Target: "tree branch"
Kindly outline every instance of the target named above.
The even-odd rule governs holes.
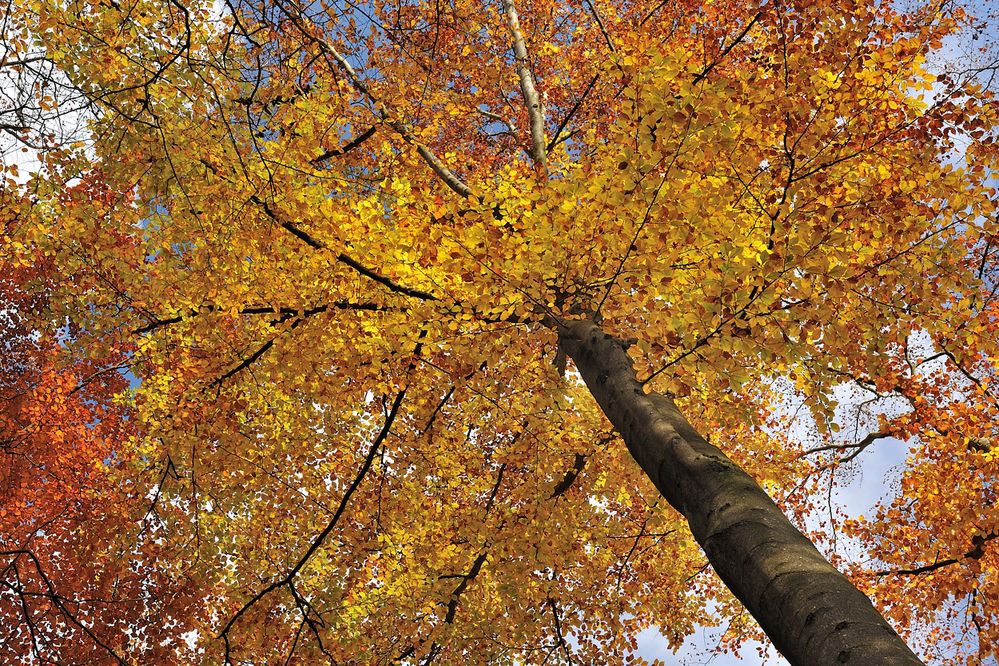
[[[876,577],[881,577],[889,575],[918,575],[931,572],[960,562],[966,559],[977,560],[984,556],[984,544],[999,537],[999,531],[994,531],[986,534],[977,534],[972,537],[973,548],[959,557],[936,561],[931,564],[909,569],[898,569],[875,572]]]
[[[553,598],[549,596],[547,603],[552,612],[554,620],[554,627],[556,635],[557,644],[562,648],[566,658],[566,663],[570,665],[574,663],[573,662],[567,641],[565,640],[560,618],[556,604]]]
[[[731,51],[737,45],[742,41],[751,29],[759,20],[762,16],[762,12],[758,12],[750,21],[739,35],[735,39],[731,44],[724,48],[717,58],[712,62],[700,73],[695,77],[693,83],[698,83],[704,79]]]
[[[812,448],[804,451],[794,459],[798,460],[808,455],[821,452],[833,450],[854,450],[849,455],[841,459],[839,462],[848,462],[854,459],[867,448],[876,441],[880,439],[891,437],[892,433],[875,432],[869,434],[857,443],[846,443],[825,445]]]
[[[584,468],[587,456],[581,453],[576,452],[573,467],[567,471],[562,481],[556,487],[550,496],[550,499],[557,498],[566,492],[574,483]]]
[[[256,306],[245,307],[236,312],[240,315],[249,315],[268,314],[281,315],[276,324],[295,315],[309,316],[330,310],[387,311],[391,308],[373,303],[355,303],[343,300],[339,300],[331,303],[304,310],[286,307]],[[155,318],[148,324],[133,330],[132,334],[144,334],[166,326],[176,324],[204,313],[227,312],[227,309],[211,304],[188,310],[185,314],[163,319]]]
[[[362,275],[386,287],[391,291],[414,298],[427,301],[435,301],[440,299],[429,292],[403,286],[365,266],[341,251],[335,257],[337,261],[351,268]],[[291,233],[315,250],[329,250],[328,246],[287,220],[281,220],[267,202],[261,199],[256,195],[251,195],[250,201],[262,207],[265,213],[283,228]]]
[[[546,153],[551,151],[560,141],[560,135],[586,98],[599,78],[599,74],[595,74],[580,97],[576,101],[573,106],[560,123],[552,138],[546,147]]]
[[[382,121],[402,137],[406,142],[416,146],[418,153],[438,177],[453,191],[465,198],[474,197],[474,191],[455,174],[427,147],[418,141],[409,129],[401,122],[393,118],[386,104],[377,98],[342,54],[333,46],[312,34],[310,30],[302,24],[300,18],[292,14],[282,3],[277,3],[292,24],[296,26],[300,33],[324,52],[336,63],[352,87],[369,100],[374,107],[377,115]]]
[[[333,157],[341,156],[360,146],[362,143],[375,134],[377,128],[376,124],[372,126],[340,148],[327,150],[310,162],[315,166]]]
[[[502,0],[503,6],[513,38],[513,45],[517,71],[524,100],[527,107],[531,137],[532,157],[537,167],[545,173],[547,168],[546,161],[547,154],[544,133],[544,113],[539,95],[530,68],[526,42],[520,26],[519,19],[513,0]]]
[[[117,663],[125,666],[125,662],[118,653],[98,637],[94,632],[72,613],[67,608],[66,603],[67,599],[57,593],[51,580],[44,570],[39,560],[33,551],[25,549],[0,551],[0,556],[13,557],[12,567],[16,562],[17,558],[22,557],[29,559],[42,582],[45,590],[38,595],[47,599],[68,619],[70,623],[78,627],[96,644],[102,649]]]
[[[607,44],[609,49],[612,53],[616,53],[616,49],[610,36],[604,25],[604,24],[592,0],[584,0],[595,20]]]
[[[479,554],[473,563],[468,573],[460,575],[461,580],[452,593],[449,600],[445,619],[445,623],[449,624],[453,624],[459,602],[469,583],[475,579],[479,573],[488,556],[488,549]]]
[[[345,493],[334,515],[319,535],[315,537],[307,550],[287,574],[269,585],[251,598],[232,616],[217,636],[224,641],[224,663],[231,664],[231,644],[229,633],[242,616],[254,605],[272,592],[284,586],[291,586],[293,581],[316,551],[320,548],[334,528],[345,511],[351,497],[357,489],[370,469],[378,450],[386,439],[398,413],[406,392],[405,388],[398,392],[380,431],[372,443],[357,474]]]

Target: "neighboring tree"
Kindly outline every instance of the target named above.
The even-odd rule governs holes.
[[[54,663],[103,663],[111,655],[124,654],[128,636],[150,643],[150,656],[174,655],[177,627],[157,627],[157,614],[168,608],[175,614],[197,599],[202,591],[188,587],[190,582],[157,564],[170,551],[154,537],[165,510],[144,496],[156,474],[167,477],[158,461],[142,474],[128,440],[138,434],[125,394],[129,382],[117,370],[127,367],[127,350],[90,358],[66,358],[60,348],[72,342],[73,330],[52,317],[49,299],[57,278],[53,261],[35,248],[10,239],[19,217],[30,212],[30,203],[13,195],[13,188],[4,194],[0,264],[0,339],[4,348],[0,358],[0,618],[0,663],[30,663],[31,658]],[[69,194],[93,201],[102,198],[98,182],[76,186]]]
[[[749,635],[730,590],[792,664],[920,664],[871,603],[791,524],[763,487],[802,525],[824,480],[874,446],[911,444],[899,495],[875,517],[847,524],[873,556],[853,573],[913,642],[959,659],[985,659],[999,642],[995,503],[996,221],[996,102],[976,76],[935,76],[925,60],[975,19],[948,3],[907,9],[868,2],[529,2],[207,3],[13,1],[10,22],[86,105],[89,137],[44,151],[42,173],[26,181],[11,239],[53,263],[49,318],[70,331],[59,350],[66,363],[104,364],[106,378],[125,365],[136,379],[129,438],[104,434],[89,415],[74,415],[79,440],[95,438],[101,464],[76,486],[108,503],[87,505],[128,549],[89,555],[95,538],[66,527],[53,536],[103,567],[130,571],[144,604],[113,621],[53,612],[43,628],[66,660],[99,646],[111,660],[249,663],[601,663],[629,661],[638,631],[656,625],[675,647],[698,624],[733,620],[733,642]],[[871,395],[844,412],[833,389],[845,383]],[[111,384],[85,405],[124,405]],[[67,502],[56,494],[29,506],[51,512]],[[102,479],[130,480],[119,502]],[[154,538],[143,527],[156,514]]]

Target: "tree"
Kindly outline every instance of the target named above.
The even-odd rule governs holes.
[[[0,615],[5,619],[0,635],[0,662],[19,663],[31,656],[63,663],[100,663],[120,649],[123,637],[166,606],[176,613],[198,596],[185,582],[154,564],[170,551],[151,537],[157,526],[157,506],[138,516],[134,513],[150,481],[123,468],[133,462],[127,441],[141,433],[134,428],[134,414],[122,397],[128,383],[118,370],[127,366],[127,349],[90,358],[67,358],[59,349],[72,341],[72,333],[51,317],[49,297],[58,278],[51,258],[9,239],[21,215],[30,209],[30,203],[9,191],[4,192],[3,257],[0,261],[0,296],[5,307],[0,321],[4,350],[0,367]],[[101,196],[100,183],[91,180],[68,193],[92,200]],[[141,632],[144,639],[157,637],[154,632]],[[153,657],[164,652],[154,645]]]
[[[30,42],[88,105],[89,138],[48,149],[12,238],[56,262],[52,318],[70,323],[69,358],[125,358],[135,378],[135,437],[106,444],[119,473],[159,478],[123,505],[165,509],[151,558],[134,560],[136,576],[165,572],[155,589],[180,581],[202,601],[132,615],[129,630],[91,628],[110,659],[167,660],[182,631],[197,645],[186,660],[313,663],[624,662],[639,630],[654,623],[676,644],[698,623],[739,612],[707,563],[792,663],[920,663],[867,598],[828,563],[762,490],[767,488],[799,520],[812,508],[809,486],[890,435],[913,445],[898,498],[877,519],[847,525],[873,547],[871,567],[854,573],[893,620],[917,638],[910,596],[931,622],[961,609],[974,633],[955,653],[984,659],[997,643],[994,489],[995,237],[996,101],[974,76],[934,76],[925,59],[974,19],[949,3],[902,10],[869,2],[705,3],[503,2],[304,4],[283,0],[225,4],[34,0],[12,4],[14,56]],[[870,394],[843,435],[833,388],[847,382]],[[809,433],[788,430],[787,402],[796,396],[809,411]],[[892,413],[877,404],[893,396],[905,404]]]

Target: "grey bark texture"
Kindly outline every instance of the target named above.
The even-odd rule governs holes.
[[[593,321],[573,321],[560,329],[560,344],[573,361],[602,410],[622,436],[630,452],[667,501],[687,519],[692,533],[721,579],[752,614],[780,652],[794,666],[853,664],[858,666],[922,664],[862,592],[828,562],[749,475],[693,429],[668,396],[644,392],[623,344],[603,332]]]

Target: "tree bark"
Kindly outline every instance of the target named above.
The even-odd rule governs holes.
[[[859,666],[923,664],[861,592],[827,561],[748,474],[694,430],[668,396],[643,391],[623,343],[604,333],[593,321],[574,321],[560,329],[560,344],[573,361],[602,410],[622,436],[630,452],[667,501],[687,519],[692,533],[721,579],[752,614],[780,652],[795,666],[854,664]]]

